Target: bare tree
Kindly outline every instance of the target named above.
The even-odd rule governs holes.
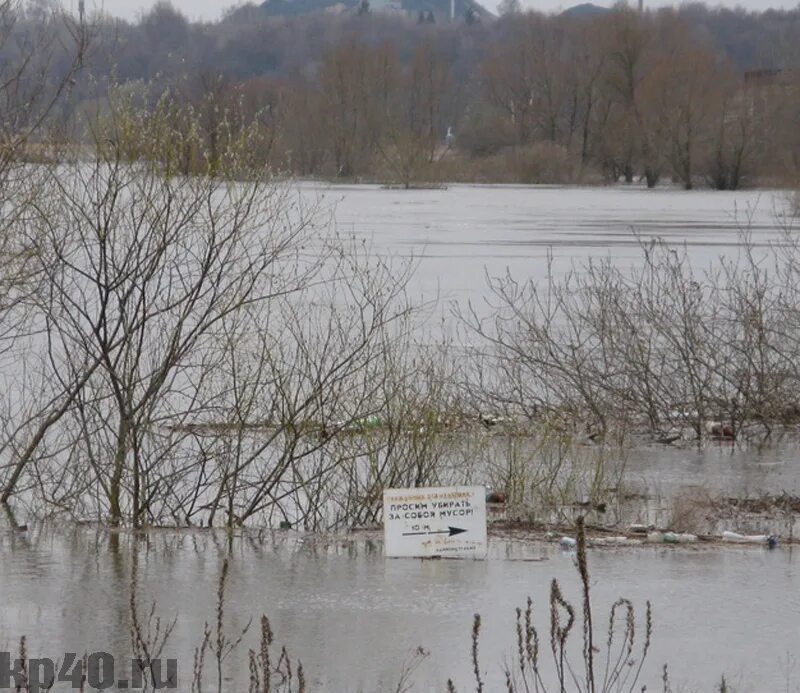
[[[83,13],[76,19],[59,10],[41,11],[35,19],[25,15],[22,3],[8,0],[0,3],[0,351],[18,365],[39,365],[36,358],[29,358],[30,340],[43,326],[33,307],[47,286],[41,267],[55,261],[42,246],[41,237],[30,221],[47,202],[43,192],[47,175],[46,168],[27,165],[28,160],[57,158],[57,152],[47,152],[47,130],[53,116],[66,100],[87,57],[93,33]],[[50,428],[64,413],[75,391],[57,391],[48,381],[20,367],[21,379],[9,378],[6,384],[8,406],[0,416],[5,434],[0,445],[2,453],[12,452],[14,458],[29,460]],[[4,504],[9,498],[8,488],[15,486],[24,465],[17,461],[0,467],[10,469],[9,478],[0,496]]]
[[[379,152],[406,189],[423,176],[425,169],[444,154],[443,141],[446,128],[443,121],[443,103],[450,85],[450,70],[432,41],[425,41],[417,48],[413,61],[406,73],[399,76],[390,95],[386,110],[386,122],[377,140]]]
[[[122,157],[121,136],[112,123],[104,126],[95,163],[55,169],[46,184],[46,196],[53,204],[32,220],[45,250],[40,259],[55,258],[38,269],[47,279],[47,289],[38,306],[46,323],[52,377],[77,405],[83,450],[106,497],[111,523],[121,522],[126,489],[129,493],[129,515],[137,524],[142,507],[141,482],[146,434],[159,419],[181,409],[180,403],[192,387],[193,360],[206,350],[217,326],[231,313],[301,287],[314,264],[299,259],[298,251],[309,222],[302,215],[293,217],[288,192],[276,186],[266,187],[267,179],[255,172],[249,183],[238,185],[209,177],[183,178],[162,175],[159,161],[128,162]],[[3,493],[9,496],[26,459],[21,458]],[[239,170],[244,159],[230,150],[225,154],[231,170]],[[146,141],[154,134],[144,129],[137,135]]]
[[[77,19],[59,10],[41,13],[35,24],[25,21],[23,4],[14,0],[3,0],[0,5],[0,108],[0,176],[5,177],[11,164],[24,154],[31,155],[34,147],[43,141],[36,138],[42,134],[42,127],[68,94],[74,84],[77,73],[83,68],[93,34],[82,13]],[[66,65],[62,65],[62,58],[66,58]]]

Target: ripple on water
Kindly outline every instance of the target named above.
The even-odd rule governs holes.
[[[419,644],[433,653],[419,670],[416,680],[438,685],[445,674],[466,687],[469,680],[469,632],[474,612],[483,614],[481,654],[491,686],[502,685],[502,661],[513,649],[514,609],[531,596],[539,627],[546,636],[549,620],[547,601],[550,579],[558,578],[568,598],[579,605],[579,586],[573,558],[550,545],[492,539],[488,561],[425,561],[381,558],[378,542],[349,541],[347,548],[335,545],[313,552],[301,543],[267,536],[233,539],[225,620],[233,631],[264,612],[269,615],[278,640],[303,659],[308,672],[329,691],[349,690],[354,676],[370,691],[378,680],[390,680],[403,657]],[[662,664],[669,661],[674,680],[690,682],[707,691],[723,670],[774,691],[786,681],[779,659],[800,646],[800,561],[796,552],[748,547],[707,550],[639,548],[590,551],[593,598],[600,630],[605,628],[608,606],[622,594],[642,609],[648,598],[654,606],[655,634],[647,681],[655,688]],[[131,556],[139,557],[139,603],[157,602],[162,617],[179,617],[169,652],[188,663],[205,621],[213,622],[216,581],[226,549],[210,533],[188,542],[179,532],[156,532],[143,541],[124,535],[114,544],[106,533],[87,530],[68,533],[34,528],[27,542],[0,540],[0,584],[4,598],[0,603],[0,643],[10,643],[26,632],[34,652],[116,648],[118,653],[126,653]],[[235,659],[246,673],[245,651]]]

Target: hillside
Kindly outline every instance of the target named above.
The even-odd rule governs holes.
[[[575,17],[582,17],[593,18],[607,13],[610,11],[608,8],[596,5],[592,3],[583,3],[569,8],[561,12],[562,16]]]

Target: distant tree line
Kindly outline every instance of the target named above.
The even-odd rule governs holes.
[[[89,62],[57,124],[64,138],[86,138],[86,115],[103,112],[111,89],[125,89],[132,97],[190,107],[199,114],[203,151],[219,154],[221,132],[234,121],[261,123],[259,157],[264,165],[291,175],[413,183],[452,180],[519,182],[644,181],[650,186],[671,179],[688,189],[698,185],[731,190],[747,184],[795,182],[800,161],[800,10],[757,13],[711,8],[698,4],[641,13],[621,5],[608,12],[550,14],[520,13],[518,3],[508,1],[497,19],[473,13],[450,22],[447,16],[381,13],[366,2],[340,14],[321,12],[289,17],[270,16],[265,8],[249,4],[231,11],[218,23],[192,23],[167,3],[157,4],[135,24],[101,15],[91,18],[96,38]],[[15,30],[31,30],[37,20],[37,7],[28,5]],[[192,158],[187,152],[183,168],[192,169]]]

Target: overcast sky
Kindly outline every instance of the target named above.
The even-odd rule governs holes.
[[[199,19],[216,20],[221,16],[224,10],[235,4],[235,0],[171,0],[172,4],[191,19]],[[86,0],[87,8],[97,4],[110,13],[128,19],[137,19],[143,11],[155,4],[150,0],[140,2],[128,0]],[[763,10],[771,7],[788,9],[798,6],[798,0],[724,0],[711,3],[733,7],[740,5],[748,9]],[[548,11],[561,10],[586,0],[565,1],[561,0],[521,0],[523,7]],[[656,0],[645,0],[645,4],[651,6],[661,6],[675,3]],[[495,10],[499,0],[487,0],[481,3],[490,10]],[[613,0],[593,0],[595,4],[609,6],[613,5]],[[64,4],[77,6],[77,0],[69,0]]]

